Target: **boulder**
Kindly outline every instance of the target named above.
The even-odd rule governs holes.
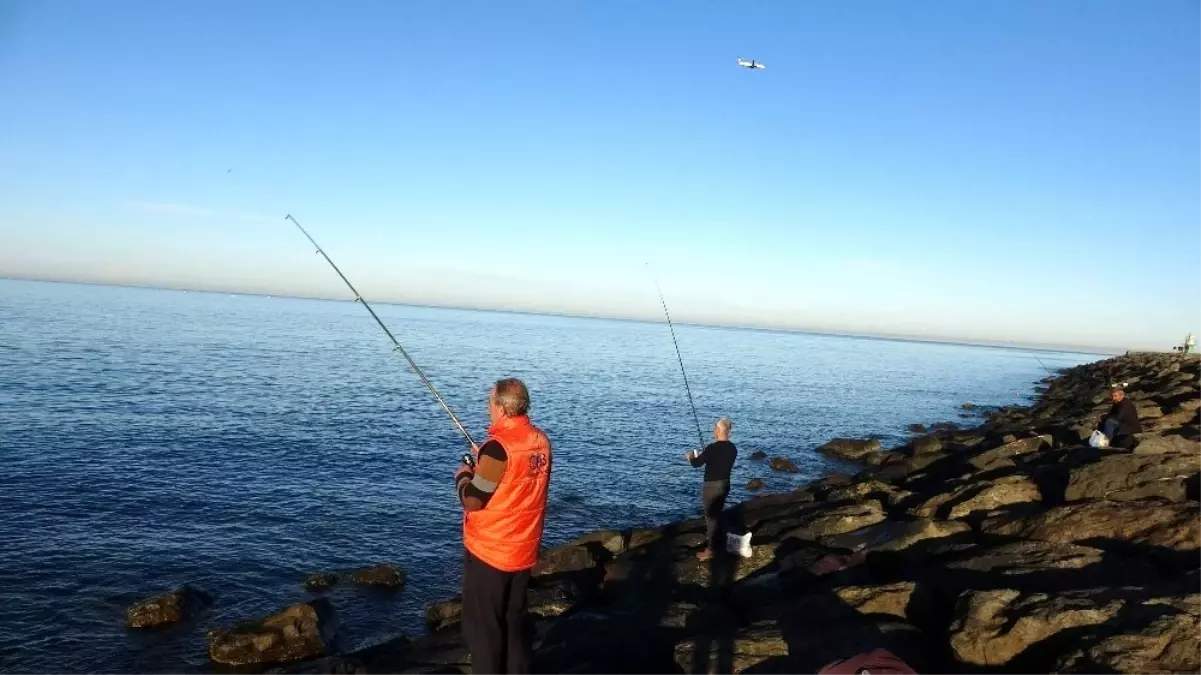
[[[404,570],[390,563],[383,563],[378,565],[358,570],[352,573],[350,577],[352,582],[357,585],[382,587],[392,589],[399,589],[405,584],[406,576]]]
[[[908,432],[916,434],[923,434],[927,433],[927,429],[925,425],[919,424],[912,424],[908,426]]]
[[[1007,505],[1041,501],[1041,494],[1036,484],[1029,478],[1023,475],[1016,475],[999,478],[993,481],[982,481],[971,483],[933,497],[911,510],[912,514],[920,518],[932,518],[937,517],[955,519],[963,518],[977,512],[994,510]]]
[[[1133,452],[1140,455],[1183,454],[1190,454],[1195,458],[1201,456],[1201,441],[1191,440],[1179,435],[1167,435],[1159,436],[1147,434],[1137,435],[1138,443]]]
[[[325,656],[337,627],[336,611],[327,599],[322,598],[311,602],[296,604],[268,617],[235,625],[228,629],[211,630],[208,634],[209,654],[213,662],[229,666],[251,666],[294,661]]]
[[[957,431],[959,427],[955,423],[947,422],[941,422],[930,425],[929,430],[933,432],[952,432]]]
[[[364,663],[356,658],[340,656],[331,656],[317,659],[287,664],[267,669],[263,672],[269,675],[361,675],[371,672]]]
[[[1005,515],[984,519],[979,529],[986,534],[1063,543],[1100,541],[1109,542],[1115,541],[1183,552],[1196,552],[1201,545],[1201,520],[1197,516],[1196,506],[1188,504],[1172,504],[1153,501],[1112,502],[1107,500],[1064,504],[1038,514],[1014,516]]]
[[[955,609],[955,618],[949,629],[951,650],[961,663],[976,667],[997,668],[1002,667],[1019,668],[1018,672],[1038,672],[1009,664],[1019,655],[1030,647],[1065,631],[1087,626],[1098,626],[1115,618],[1124,606],[1123,600],[1097,598],[1086,592],[1071,592],[1052,595],[1036,593],[1027,595],[1013,588],[983,591],[967,591],[960,596]]]
[[[1201,410],[1201,395],[1195,387],[1183,400],[1179,400],[1175,406],[1174,411],[1194,411]]]
[[[884,614],[915,623],[926,621],[930,600],[926,595],[924,589],[912,581],[905,581],[887,584],[866,586],[848,586],[833,588],[832,592],[847,606],[863,614]]]
[[[560,616],[573,608],[581,600],[582,595],[577,585],[568,580],[563,579],[548,583],[532,583],[527,592],[527,606],[529,614],[540,619],[550,619]]]
[[[894,505],[912,494],[912,493],[878,480],[868,479],[846,486],[832,489],[826,495],[827,501],[857,501],[868,497],[879,498],[890,505]]]
[[[566,546],[582,546],[587,547],[594,543],[598,545],[610,554],[617,555],[625,551],[626,543],[626,537],[623,532],[615,530],[599,530],[582,535],[563,545]]]
[[[881,450],[881,442],[876,439],[853,439],[837,438],[819,447],[817,451],[853,461],[861,459],[864,455]]]
[[[1136,620],[1128,618],[1117,632],[1080,648],[1074,649],[1063,655],[1055,666],[1055,672],[1076,673],[1195,673],[1201,671],[1201,596],[1195,594],[1180,598],[1154,598],[1139,605],[1133,613],[1139,615]]]
[[[732,631],[722,631],[722,634],[700,636],[682,641],[674,648],[675,662],[686,673],[740,673],[759,665],[770,659],[786,659],[789,654],[789,646],[784,638],[779,625],[772,621],[763,621]]]
[[[799,469],[796,465],[787,459],[782,457],[776,457],[771,460],[769,464],[770,468],[776,471],[792,473],[798,473]]]
[[[1163,412],[1161,408],[1152,402],[1146,401],[1136,401],[1135,404],[1139,419],[1143,421],[1155,419],[1163,416]]]
[[[936,435],[929,435],[914,439],[911,443],[912,452],[914,456],[921,456],[939,453],[943,450],[943,443],[941,438]]]
[[[1181,410],[1176,412],[1168,413],[1159,418],[1149,421],[1143,425],[1143,429],[1150,430],[1161,431],[1177,429],[1185,424],[1194,423],[1198,418],[1198,411],[1194,409],[1192,410]]]
[[[976,406],[969,402],[963,404],[962,407],[964,410],[969,411],[974,410]]]
[[[1051,436],[1043,435],[1018,440],[993,449],[982,452],[969,460],[970,464],[980,471],[987,471],[998,468],[1002,468],[1015,466],[1012,458],[1016,456],[1035,452],[1051,444]]]
[[[1072,469],[1064,497],[1069,501],[1088,499],[1106,499],[1118,501],[1128,501],[1152,497],[1161,497],[1178,503],[1187,499],[1187,481],[1201,472],[1201,458],[1196,455],[1162,454],[1109,455],[1098,462]]]
[[[304,582],[303,586],[306,590],[315,591],[328,589],[336,584],[339,579],[338,575],[331,573],[313,573],[308,576]]]
[[[131,628],[154,628],[176,623],[197,610],[211,604],[212,598],[207,593],[190,585],[186,585],[164,594],[147,599],[126,608],[126,627]]]
[[[757,450],[752,452],[750,456],[751,459],[767,459],[767,453],[761,450]]]
[[[946,565],[947,569],[959,569],[986,572],[1004,577],[1019,577],[1024,574],[1049,570],[1077,570],[1102,562],[1105,552],[1095,548],[1071,544],[1060,544],[1034,540],[1016,541],[985,549],[974,549],[966,557]]]
[[[907,521],[889,520],[844,534],[825,537],[820,540],[821,545],[831,548],[868,553],[895,553],[905,551],[922,541],[970,537],[971,527],[965,523],[954,521],[937,521],[929,519]]]
[[[945,565],[945,570],[935,574],[938,581],[945,586],[961,589],[965,587],[998,587],[1029,591],[1054,591],[1079,588],[1125,585],[1154,580],[1159,576],[1153,566],[1140,558],[1107,558],[1105,552],[1093,547],[1029,540],[1018,541],[984,549],[971,549],[962,557]]]
[[[593,550],[586,546],[567,545],[541,551],[537,565],[533,568],[532,575],[536,577],[553,574],[576,572],[597,568],[601,563]]]
[[[810,512],[802,516],[799,520],[800,525],[788,531],[785,537],[793,537],[804,540],[815,541],[819,538],[851,532],[883,521],[885,517],[881,503],[874,500],[867,501]]]
[[[456,599],[427,605],[424,611],[427,627],[431,631],[437,631],[459,623],[462,609],[461,597]]]
[[[763,479],[759,478],[752,479],[746,484],[745,489],[749,491],[756,491],[761,489],[764,487],[764,483]]]

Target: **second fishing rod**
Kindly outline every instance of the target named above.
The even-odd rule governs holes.
[[[688,400],[694,420],[699,443],[698,452],[705,448],[704,438],[697,411],[691,391],[684,364],[672,322],[663,293],[652,271],[651,275],[660,299],[667,321],[677,356]],[[651,265],[647,264],[648,270]]]
[[[478,453],[479,448],[463,424],[448,405],[429,379],[367,302],[324,250],[307,231],[292,215],[288,214],[284,218],[290,221],[300,230],[316,249],[317,253],[325,259],[352,292],[356,302],[361,304],[385,333],[394,346],[393,351],[399,352],[449,417],[454,425],[467,441],[473,450]],[[474,458],[472,454],[465,454],[462,458],[463,462],[469,465],[474,465]]]

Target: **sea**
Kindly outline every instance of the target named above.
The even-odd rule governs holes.
[[[389,593],[340,584],[329,595],[340,614],[339,648],[350,649],[424,631],[423,606],[456,595],[461,571],[460,513],[451,480],[467,444],[362,306],[352,302],[0,279],[0,672],[208,672],[204,632],[313,598],[301,585],[308,574],[393,562],[409,574],[404,590]],[[664,323],[376,304],[377,311],[477,439],[486,435],[488,390],[498,377],[520,376],[531,390],[532,418],[554,442],[555,461],[545,542],[551,546],[592,530],[654,525],[699,514],[700,475],[683,458],[699,441],[670,333]],[[888,447],[905,443],[909,423],[974,423],[986,407],[1027,403],[1047,371],[1097,360],[1099,355],[677,324],[679,346],[706,438],[716,417],[730,416],[739,453],[731,501],[744,500],[746,481],[763,477],[766,493],[790,490],[847,466],[814,450],[832,437],[877,437]],[[196,585],[214,596],[213,605],[192,620],[164,630],[130,631],[123,626],[128,604],[184,584]],[[749,455],[758,450],[796,462],[799,474],[775,473]]]

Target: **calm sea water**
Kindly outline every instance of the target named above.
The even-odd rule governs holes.
[[[331,595],[342,616],[341,640],[347,648],[422,629],[422,605],[455,594],[460,570],[458,514],[450,478],[465,444],[362,308],[353,303],[0,280],[0,670],[7,672],[85,672],[184,671],[206,668],[204,629],[263,614],[308,597],[301,585],[306,573],[394,561],[409,572],[408,587],[395,596],[342,586]],[[700,475],[681,459],[696,439],[669,333],[662,324],[379,305],[377,310],[478,438],[486,430],[486,396],[492,380],[509,375],[523,377],[532,392],[534,420],[555,440],[556,460],[547,537],[552,544],[600,527],[647,525],[696,514]],[[728,414],[740,451],[734,500],[747,479],[765,477],[768,491],[789,489],[837,468],[813,449],[833,436],[874,436],[899,445],[909,423],[957,420],[963,402],[995,406],[1027,401],[1033,382],[1045,375],[1031,351],[743,330],[680,326],[676,328],[703,424]],[[146,634],[123,629],[123,608],[139,598],[185,583],[193,583],[216,595],[215,605],[194,624]],[[799,475],[774,474],[748,456],[756,449],[793,458],[803,469]],[[1094,360],[1095,355],[1040,353],[1052,369]]]

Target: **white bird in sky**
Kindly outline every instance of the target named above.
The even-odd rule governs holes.
[[[765,69],[766,66],[753,60],[749,61],[744,60],[739,57],[735,60],[739,66],[750,69]]]

